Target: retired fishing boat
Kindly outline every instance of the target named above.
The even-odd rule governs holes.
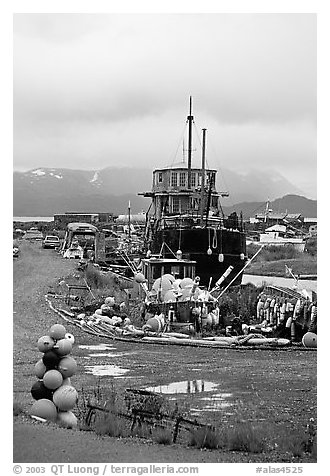
[[[155,169],[153,173],[153,183],[151,191],[139,194],[152,199],[152,203],[146,217],[146,228],[145,241],[149,254],[167,257],[175,256],[196,261],[196,273],[200,278],[202,284],[208,285],[211,278],[216,281],[229,267],[231,271],[224,283],[231,282],[234,276],[233,284],[240,284],[242,275],[241,271],[246,261],[246,237],[242,219],[235,212],[225,218],[220,201],[221,197],[228,196],[228,192],[217,192],[216,187],[216,169],[205,168],[206,129],[202,129],[202,147],[201,168],[192,167],[192,128],[194,121],[192,113],[192,101],[190,97],[190,110],[187,118],[188,132],[188,161],[168,167]]]

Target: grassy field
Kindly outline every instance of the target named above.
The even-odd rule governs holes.
[[[295,275],[317,275],[317,255],[315,245],[303,253],[297,252],[290,246],[282,247],[271,246],[271,247],[264,248],[247,269],[247,273],[251,274],[269,276],[278,276],[285,277],[285,265],[291,268]],[[259,247],[255,245],[248,245],[247,250],[248,256],[251,257],[255,254]]]
[[[20,259],[14,261],[14,329],[13,384],[14,401],[17,414],[14,418],[14,462],[60,462],[64,461],[97,462],[159,461],[180,462],[316,462],[316,440],[306,452],[307,437],[306,428],[311,417],[316,420],[316,353],[302,350],[270,350],[198,349],[170,346],[134,344],[96,338],[69,324],[64,324],[76,339],[73,354],[78,364],[78,373],[71,379],[80,396],[76,412],[83,428],[84,400],[94,396],[97,389],[99,402],[108,398],[110,390],[120,399],[126,388],[147,388],[179,382],[194,382],[203,380],[206,387],[209,383],[213,390],[184,392],[166,396],[187,415],[212,424],[217,428],[217,448],[203,452],[198,451],[198,434],[195,437],[197,448],[184,444],[158,444],[150,435],[147,439],[98,435],[93,432],[64,430],[51,424],[43,425],[31,422],[26,416],[33,402],[30,392],[34,380],[34,364],[41,358],[36,346],[38,338],[46,334],[52,324],[59,322],[59,318],[46,304],[45,295],[48,291],[56,289],[63,278],[79,276],[76,260],[65,260],[53,250],[43,250],[38,243],[22,243]],[[98,375],[90,369],[109,365],[128,370],[122,375]],[[106,350],[98,348],[102,343]]]

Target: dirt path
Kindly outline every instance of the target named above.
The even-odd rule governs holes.
[[[218,452],[207,452],[176,446],[166,447],[142,441],[129,439],[123,440],[106,437],[99,437],[93,433],[61,429],[55,425],[38,423],[30,420],[26,417],[14,417],[13,436],[13,462],[37,463],[42,462],[129,462],[219,462],[223,456]],[[14,402],[18,403],[27,412],[31,402],[30,388],[34,380],[33,369],[37,359],[36,343],[39,337],[45,334],[51,325],[58,322],[58,318],[49,308],[45,301],[45,295],[52,285],[74,270],[77,264],[74,260],[65,260],[53,250],[43,250],[40,244],[22,242],[20,246],[21,254],[18,260],[14,261],[13,306],[14,315],[13,324],[13,380]],[[75,335],[80,331],[75,328]]]
[[[48,306],[45,300],[45,294],[67,276],[75,271],[77,264],[76,260],[65,260],[53,250],[43,250],[40,244],[23,242],[20,246],[22,255],[14,262],[13,309],[13,383],[14,401],[26,412],[14,418],[13,433],[13,461],[34,463],[95,462],[141,463],[150,462],[176,463],[255,462],[293,461],[290,453],[272,451],[267,453],[256,454],[219,450],[203,451],[177,444],[166,446],[142,439],[101,437],[91,432],[64,430],[55,425],[36,422],[26,416],[33,401],[29,391],[35,379],[33,369],[39,357],[36,344],[40,336],[47,334],[49,327],[59,321],[58,317]],[[308,418],[316,414],[316,355],[297,352],[293,354],[273,351],[235,352],[225,349],[219,355],[208,349],[201,349],[197,352],[177,347],[169,350],[159,346],[145,348],[117,343],[113,363],[122,364],[120,355],[125,355],[125,363],[130,369],[131,374],[140,384],[161,383],[171,380],[173,372],[170,365],[164,366],[164,362],[177,362],[175,377],[179,380],[192,379],[202,376],[211,381],[221,382],[224,391],[234,391],[251,419],[255,413],[261,423],[269,421],[274,431],[280,431],[282,435],[304,427]],[[99,344],[99,339],[88,335],[76,327],[68,325],[66,330],[73,333],[78,344]],[[79,393],[84,385],[94,388],[96,379],[81,369],[75,385]],[[75,356],[83,370],[87,352],[77,345]],[[117,382],[120,386],[128,383],[124,379]],[[112,380],[105,377],[103,381],[105,385]],[[312,461],[305,454],[304,461]]]

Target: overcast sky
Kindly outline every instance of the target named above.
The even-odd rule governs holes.
[[[271,169],[278,171],[312,198],[316,198],[316,14],[215,14],[29,14],[14,15],[14,170],[24,171],[39,167],[55,167],[98,169],[113,165],[120,166],[157,167],[182,161],[182,135],[188,110],[189,96],[193,96],[196,135],[203,128],[207,128],[207,160],[210,167],[244,171],[250,168]],[[196,163],[201,160],[196,139],[194,158]]]

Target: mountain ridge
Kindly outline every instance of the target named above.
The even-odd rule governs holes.
[[[140,169],[132,167],[109,167],[99,170],[87,170],[41,167],[24,172],[13,172],[13,208],[14,216],[50,216],[57,213],[64,213],[69,210],[84,212],[112,212],[116,214],[127,213],[128,202],[130,201],[132,213],[136,213],[149,208],[151,202],[149,198],[145,198],[137,194],[151,189],[152,174],[150,169]],[[256,207],[269,200],[281,200],[285,195],[299,196],[308,201],[315,202],[314,210],[316,207],[316,201],[303,197],[303,192],[279,174],[273,171],[269,173],[251,169],[247,174],[241,174],[228,170],[223,171],[218,175],[217,190],[229,190],[231,197],[234,197],[236,205],[227,199],[223,200],[223,209],[229,211],[240,206],[244,209],[251,209],[251,204],[255,203]],[[312,204],[300,200],[307,210],[314,208]],[[297,206],[292,203],[296,208],[290,212],[295,213]],[[224,178],[226,183],[224,187]]]

